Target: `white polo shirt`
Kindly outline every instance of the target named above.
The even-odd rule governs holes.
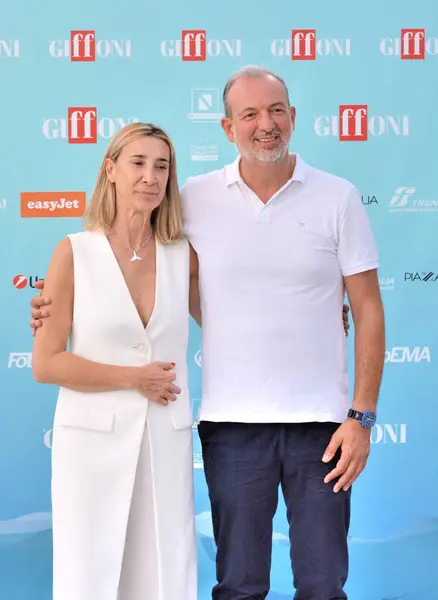
[[[344,421],[350,404],[346,344],[342,318],[344,295],[343,277],[378,268],[378,255],[368,217],[357,190],[349,181],[309,166],[297,155],[296,167],[292,178],[265,204],[244,184],[239,172],[239,159],[222,169],[204,175],[188,178],[181,191],[186,235],[198,255],[202,314],[202,402],[200,420],[265,423],[276,422]]]

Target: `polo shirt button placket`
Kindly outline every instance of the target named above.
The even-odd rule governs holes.
[[[258,213],[257,220],[258,222],[269,223],[271,222],[271,216],[272,210],[271,212],[271,207],[265,207]]]

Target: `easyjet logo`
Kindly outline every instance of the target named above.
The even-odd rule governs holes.
[[[86,203],[86,192],[21,192],[21,218],[40,218],[63,217],[81,217],[85,211]]]

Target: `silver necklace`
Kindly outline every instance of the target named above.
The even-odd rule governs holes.
[[[133,254],[132,259],[131,257],[130,262],[140,261],[143,259],[136,253],[138,253],[140,249],[146,245],[146,244],[151,238],[153,234],[153,228],[151,228],[151,230],[148,236],[144,242],[135,249],[132,248],[130,242],[129,245],[129,249]],[[126,248],[127,248],[124,243],[123,245],[116,237],[115,239]]]
[[[146,244],[151,238],[153,233],[153,229],[152,227],[149,235],[143,243],[134,250],[129,244],[129,248],[133,254],[132,259],[131,257],[130,262],[141,261],[142,259],[141,257],[137,255],[137,253],[142,247],[146,245]]]

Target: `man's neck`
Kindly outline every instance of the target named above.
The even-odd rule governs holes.
[[[276,163],[249,162],[243,158],[240,161],[239,167],[241,177],[248,187],[265,203],[280,189],[283,187],[292,176],[296,165],[296,155],[287,154],[282,160]]]

